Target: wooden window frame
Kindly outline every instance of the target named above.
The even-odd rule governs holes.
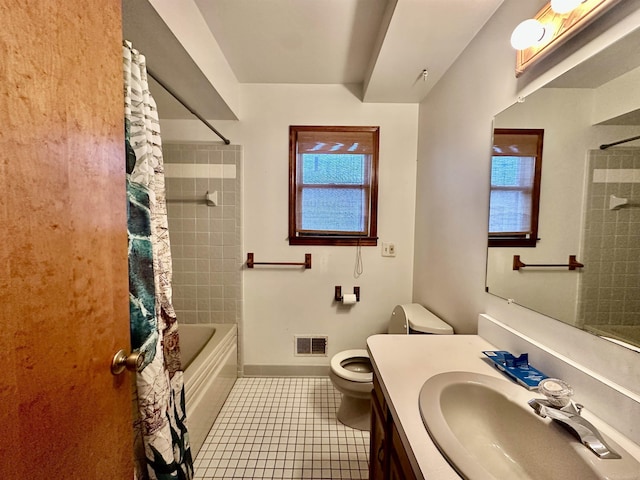
[[[290,245],[319,245],[342,246],[377,246],[378,179],[379,149],[379,127],[375,126],[290,126],[289,135],[289,235],[288,239]],[[340,133],[370,133],[373,137],[373,149],[370,161],[370,170],[368,174],[368,184],[362,188],[368,189],[368,207],[364,219],[366,235],[343,235],[330,232],[323,234],[301,234],[297,227],[296,219],[301,207],[299,191],[304,187],[299,182],[300,173],[298,167],[298,155],[297,148],[299,132]],[[315,189],[323,186],[314,184]],[[330,188],[343,188],[340,186],[333,186]],[[350,186],[344,188],[354,188]]]
[[[493,234],[489,233],[488,242],[488,247],[536,247],[538,241],[539,211],[542,161],[542,157],[544,134],[544,129],[494,128],[494,136],[497,134],[526,135],[537,135],[537,140],[535,162],[534,178],[531,197],[531,235],[516,233]],[[490,185],[490,191],[494,190]],[[492,159],[496,155],[492,155]]]

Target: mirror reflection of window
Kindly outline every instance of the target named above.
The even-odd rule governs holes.
[[[538,237],[538,219],[544,129],[495,129],[491,167],[491,185],[489,227],[489,246],[513,247],[535,247]]]

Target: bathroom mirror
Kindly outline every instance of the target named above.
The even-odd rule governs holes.
[[[497,115],[494,121],[494,129],[544,129],[538,234],[538,240],[533,247],[488,247],[486,287],[487,292],[639,351],[640,343],[640,140],[626,142],[601,150],[600,146],[640,135],[640,53],[637,48],[640,31],[636,31]],[[553,267],[532,265],[567,264],[572,254],[584,268]],[[514,269],[515,255],[527,267]]]

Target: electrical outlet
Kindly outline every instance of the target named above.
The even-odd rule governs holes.
[[[391,257],[395,257],[396,253],[395,244],[390,242],[382,242],[382,256]]]

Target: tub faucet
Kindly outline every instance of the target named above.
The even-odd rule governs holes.
[[[561,407],[554,406],[548,399],[531,399],[528,403],[530,407],[534,410],[536,414],[543,418],[548,417],[559,423],[577,436],[583,445],[584,445],[599,457],[605,459],[620,459],[621,456],[608,446],[595,426],[581,416],[580,413],[582,406],[571,402],[565,406]]]

